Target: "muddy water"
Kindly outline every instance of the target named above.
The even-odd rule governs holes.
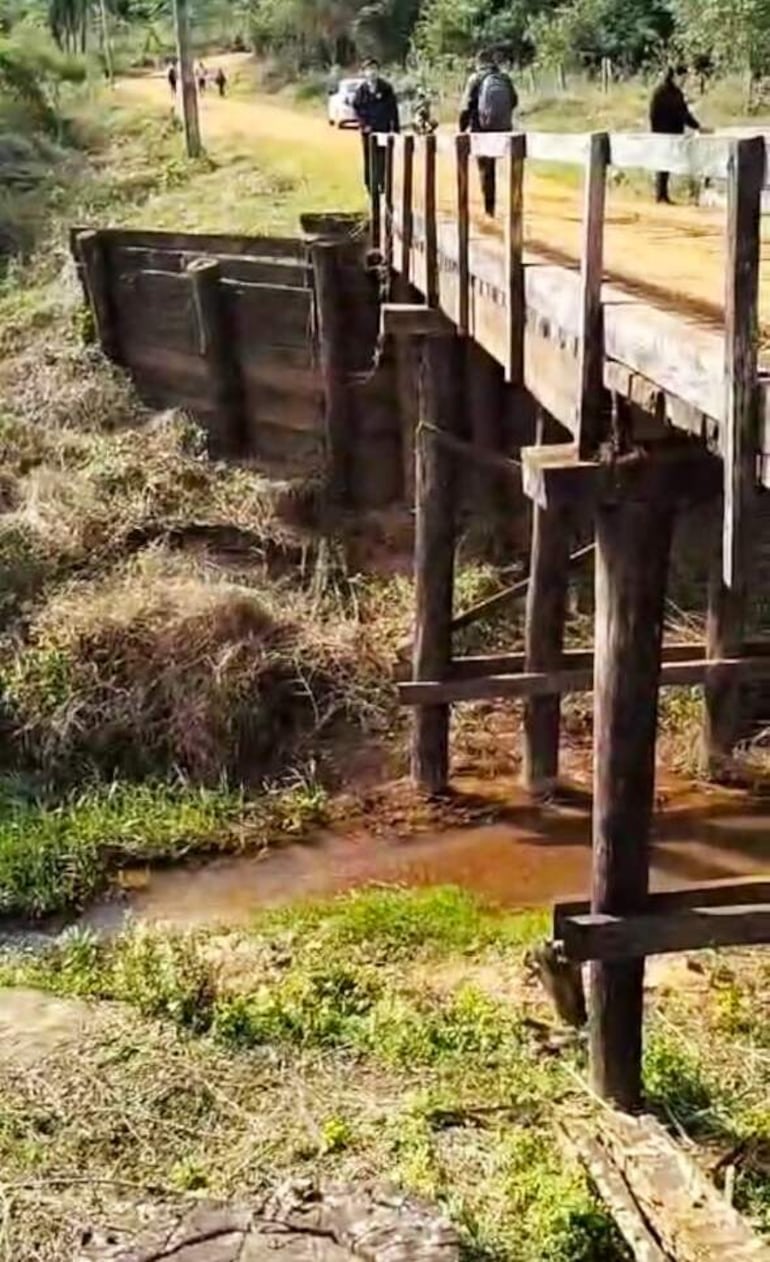
[[[260,856],[219,859],[199,867],[126,873],[126,897],[94,908],[86,920],[101,928],[115,927],[128,913],[148,920],[185,925],[246,923],[258,908],[304,897],[327,895],[374,883],[414,886],[445,883],[462,885],[506,907],[549,904],[553,899],[586,892],[590,877],[590,799],[578,785],[560,802],[534,808],[514,785],[497,781],[486,789],[494,822],[404,835],[360,824],[345,832],[327,833],[306,844],[293,843]],[[668,888],[706,881],[770,873],[770,802],[758,802],[737,791],[706,791],[669,778],[660,784],[653,840],[653,887]]]

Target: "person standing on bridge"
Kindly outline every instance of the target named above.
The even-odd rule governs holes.
[[[477,66],[467,82],[460,107],[459,130],[463,132],[509,132],[512,128],[514,111],[518,103],[518,97],[511,77],[500,68],[498,54],[486,51],[479,57]],[[488,216],[494,217],[496,202],[496,180],[495,157],[479,156],[477,160],[485,211]]]
[[[380,133],[397,133],[400,129],[399,109],[395,92],[391,84],[380,75],[378,62],[372,58],[362,65],[364,80],[357,90],[351,104],[360,127],[363,146],[364,182],[370,194],[384,191],[385,151],[378,146],[372,155],[370,137]]]
[[[674,68],[669,68],[664,77],[652,94],[649,111],[650,127],[653,133],[672,135],[683,135],[686,128],[701,132],[701,126],[689,109],[682,90],[677,81],[677,73]],[[655,176],[655,202],[662,204],[671,204],[669,193],[669,171],[658,171]]]

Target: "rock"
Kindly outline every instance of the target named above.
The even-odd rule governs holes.
[[[133,1243],[111,1246],[90,1244],[76,1262],[191,1262],[275,1262],[279,1255],[282,1262],[343,1262],[355,1258],[368,1262],[459,1262],[460,1244],[456,1230],[427,1204],[387,1188],[328,1185],[319,1186],[308,1180],[295,1180],[279,1186],[263,1203],[254,1207],[200,1202],[191,1210],[163,1221]]]

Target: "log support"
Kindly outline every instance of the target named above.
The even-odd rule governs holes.
[[[650,827],[654,801],[655,745],[665,590],[675,501],[654,497],[644,500],[628,498],[598,508],[596,516],[596,587],[594,713],[594,787],[592,913],[629,914],[643,910],[648,891]],[[640,1105],[644,963],[640,960],[591,964],[590,1040],[592,1081],[597,1094],[631,1111]]]
[[[80,231],[77,237],[77,251],[83,271],[83,281],[93,317],[97,339],[105,355],[116,362],[120,362],[119,343],[109,277],[109,270],[102,235],[94,230]]]
[[[327,242],[316,242],[311,249],[314,276],[321,372],[323,383],[325,411],[325,433],[328,462],[329,495],[332,500],[345,505],[350,499],[350,466],[351,454],[350,429],[352,412],[347,378],[344,315],[345,305],[342,299],[340,270],[339,245]]]
[[[702,773],[714,782],[730,780],[734,748],[739,735],[740,713],[740,680],[716,665],[705,679],[701,760]],[[706,659],[716,661],[739,654],[745,631],[745,588],[742,583],[730,588],[725,584],[723,572],[722,525],[720,516],[710,559],[706,624]]]
[[[221,267],[217,260],[206,258],[192,260],[186,270],[190,281],[198,333],[198,347],[200,355],[206,362],[213,388],[218,427],[212,436],[212,455],[234,455],[244,448],[245,430],[239,362],[234,349],[234,340],[228,327],[228,315],[221,280]]]
[[[413,647],[413,681],[443,679],[448,675],[451,660],[455,533],[456,456],[442,444],[432,440],[430,430],[443,430],[454,436],[459,426],[462,391],[462,344],[457,338],[423,339],[421,350],[419,395],[419,415],[428,432],[418,427],[416,446],[415,595],[415,623]],[[412,776],[416,785],[427,794],[438,794],[446,788],[449,770],[449,705],[443,704],[417,706],[415,713],[412,746]]]

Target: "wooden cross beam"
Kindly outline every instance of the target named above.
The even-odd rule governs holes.
[[[688,500],[707,499],[718,494],[722,479],[720,462],[691,440],[684,440],[637,450],[613,460],[581,460],[575,443],[550,444],[521,448],[522,483],[525,494],[540,508],[555,508],[570,504],[589,506],[622,498]]]
[[[561,943],[566,957],[574,962],[631,960],[659,954],[727,946],[770,944],[770,902],[755,904],[697,907],[667,914],[612,915],[597,912],[563,918]]]

